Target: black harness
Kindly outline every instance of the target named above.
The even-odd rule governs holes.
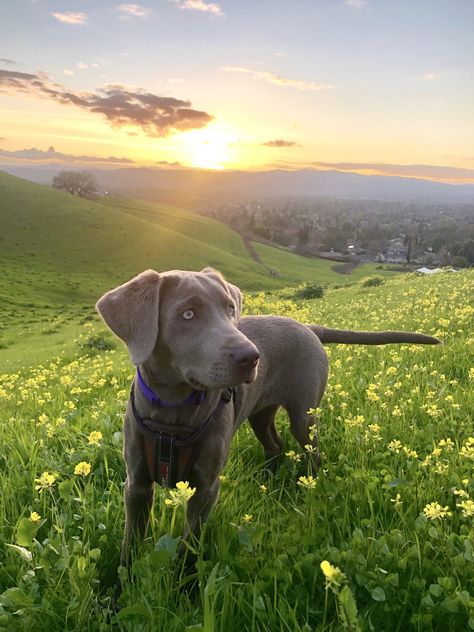
[[[204,423],[197,428],[184,425],[167,424],[141,417],[137,411],[134,392],[135,386],[135,381],[131,388],[130,399],[133,415],[139,430],[143,436],[148,470],[151,480],[164,487],[174,487],[178,481],[186,481],[199,452],[200,445],[213,429],[213,421],[223,408],[231,401],[235,401],[236,390],[229,388],[222,391],[217,406]]]

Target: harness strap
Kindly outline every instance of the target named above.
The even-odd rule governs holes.
[[[217,406],[204,423],[197,429],[191,426],[165,424],[141,417],[136,408],[134,393],[134,384],[132,384],[130,396],[132,411],[139,430],[144,438],[144,445],[148,469],[151,480],[165,487],[174,487],[178,481],[187,479],[189,473],[198,455],[200,445],[212,428],[212,422],[216,414],[229,402],[235,398],[235,389],[227,389],[222,392]],[[147,425],[152,423],[153,429]]]

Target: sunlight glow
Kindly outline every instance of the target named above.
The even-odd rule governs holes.
[[[196,130],[183,134],[182,139],[182,152],[186,162],[194,167],[204,169],[222,170],[231,162],[233,162],[235,155],[235,151],[233,146],[237,138],[235,133],[215,126],[200,130]]]

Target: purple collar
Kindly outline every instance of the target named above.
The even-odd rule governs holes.
[[[202,403],[206,396],[206,391],[194,391],[185,399],[177,403],[166,402],[159,397],[144,381],[139,369],[137,365],[137,383],[140,389],[140,390],[147,400],[155,406],[165,408],[171,408],[190,405],[198,405]]]

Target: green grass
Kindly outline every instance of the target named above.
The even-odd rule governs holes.
[[[273,295],[248,296],[247,309],[250,313],[283,313],[307,322],[362,329],[409,328],[442,337],[444,346],[329,346],[332,375],[321,409],[320,438],[325,462],[313,488],[298,485],[299,476],[308,475],[307,464],[290,434],[284,413],[277,418],[287,453],[276,476],[270,478],[262,468],[262,450],[246,424],[235,436],[219,500],[199,543],[198,588],[193,596],[180,589],[180,563],[174,559],[175,540],[179,535],[184,513],[164,506],[165,491],[157,488],[152,529],[135,557],[132,582],[125,581],[121,615],[111,618],[108,608],[116,574],[123,523],[123,477],[121,421],[132,372],[124,350],[86,352],[88,342],[100,341],[105,331],[93,321],[83,322],[77,357],[72,362],[59,359],[0,376],[2,423],[0,427],[0,630],[120,630],[306,632],[346,629],[359,630],[465,630],[474,628],[474,530],[473,523],[474,465],[472,341],[474,272],[429,277],[399,276],[378,287],[363,288],[361,284],[328,291],[323,299],[298,303]],[[330,582],[319,567],[323,560],[338,568]],[[92,465],[89,475],[74,475],[75,466],[83,461]],[[88,442],[91,431],[103,433],[98,446]]]
[[[374,273],[389,277],[395,274],[388,269],[380,269],[380,264],[369,263],[358,266],[349,274],[340,274],[331,269],[339,264],[335,261],[305,257],[259,243],[254,242],[255,249],[262,261],[270,268],[278,272],[280,281],[283,281],[285,286],[295,285],[296,281],[308,281],[324,285],[349,284],[356,282],[362,278]],[[286,256],[282,261],[282,252]]]

